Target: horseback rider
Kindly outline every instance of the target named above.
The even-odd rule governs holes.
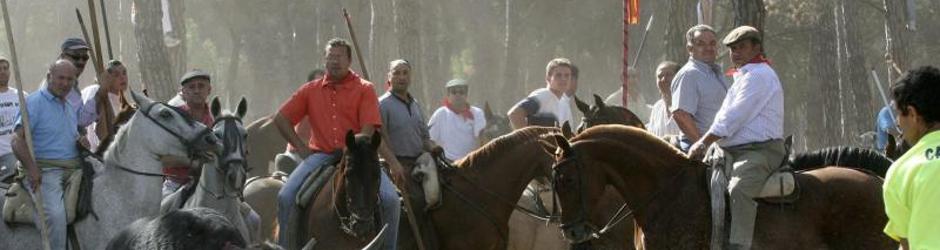
[[[909,71],[891,88],[894,101],[894,114],[898,125],[903,132],[903,139],[914,146],[890,166],[884,182],[883,197],[888,222],[884,230],[887,235],[901,243],[901,249],[940,249],[940,212],[937,208],[940,196],[940,142],[940,98],[940,69],[930,66],[926,66]]]
[[[59,59],[50,66],[46,76],[46,86],[40,90],[31,94],[25,99],[30,123],[30,130],[33,141],[33,158],[30,154],[27,144],[21,116],[17,117],[15,135],[13,142],[13,152],[21,163],[27,175],[23,184],[31,193],[42,192],[42,206],[46,221],[40,221],[37,215],[36,222],[37,228],[44,222],[49,231],[49,244],[52,249],[66,249],[66,229],[67,221],[64,197],[64,178],[80,167],[80,162],[77,141],[81,139],[78,129],[78,115],[67,98],[74,89],[74,83],[78,70],[69,60]]]
[[[656,71],[657,87],[662,98],[654,104],[652,108],[650,118],[646,126],[649,132],[659,137],[663,137],[667,135],[677,135],[681,132],[678,127],[669,111],[669,106],[671,105],[672,95],[670,85],[679,67],[675,62],[669,61],[662,61],[657,67]]]
[[[697,159],[701,159],[706,149],[716,142],[734,158],[733,169],[730,173],[729,185],[731,216],[730,249],[750,249],[758,204],[753,198],[759,195],[768,177],[779,167],[785,156],[783,137],[784,98],[781,84],[777,75],[762,53],[762,42],[760,32],[751,26],[743,26],[733,29],[721,42],[730,48],[731,59],[735,67],[728,72],[733,74],[734,81],[717,114],[714,122],[702,138],[692,145],[688,156]]]
[[[443,146],[445,158],[452,161],[459,159],[481,146],[481,140],[480,135],[482,131],[486,126],[487,121],[483,110],[468,103],[468,84],[466,80],[460,79],[454,79],[447,82],[445,86],[447,93],[442,107],[438,108],[432,115],[428,123],[429,130],[431,139],[439,145]]]
[[[109,98],[112,114],[116,114],[120,112],[124,105],[129,105],[123,94],[127,87],[128,81],[126,68],[121,61],[115,60],[111,60],[105,66],[106,73],[109,77],[111,85],[105,89]],[[97,84],[90,85],[81,90],[81,94],[83,101],[83,106],[89,108],[83,108],[82,112],[91,117],[100,118],[100,115],[97,109],[97,95],[102,86],[107,82],[102,80]],[[89,150],[96,150],[101,141],[106,138],[99,138],[97,133],[85,133],[89,143]],[[96,131],[97,126],[101,119],[97,119],[85,128],[86,131]],[[111,120],[112,124],[117,121]]]
[[[717,50],[716,32],[709,25],[698,25],[689,29],[686,34],[687,48],[689,55],[689,60],[676,74],[671,84],[672,101],[669,109],[681,132],[680,144],[683,151],[688,151],[691,144],[699,140],[712,124],[730,86],[721,72],[720,67],[716,64]]]
[[[412,65],[407,61],[401,59],[390,62],[387,82],[388,92],[379,97],[379,106],[384,126],[382,126],[383,136],[388,139],[383,140],[387,147],[404,168],[406,173],[410,173],[416,166],[418,157],[425,152],[429,152],[433,155],[442,155],[444,152],[443,148],[431,140],[423,109],[418,101],[409,93],[408,89],[411,84]],[[414,211],[419,223],[425,240],[433,236],[433,225],[428,217],[418,211]],[[424,204],[424,195],[419,188],[409,188],[407,197],[413,200],[411,204]],[[390,237],[386,239],[385,249],[394,249],[397,244],[397,237]],[[397,211],[401,208],[386,208]]]
[[[18,90],[9,86],[10,72],[10,63],[8,59],[4,57],[0,57],[0,179],[12,175],[17,160],[12,151],[11,141],[14,135],[13,131],[15,127],[15,120],[19,113],[19,107]]]
[[[214,119],[209,109],[207,99],[212,90],[211,83],[211,77],[208,73],[198,69],[194,69],[184,74],[180,80],[179,96],[183,102],[171,102],[170,105],[177,107],[191,116],[194,120],[203,124],[208,127],[212,127],[214,123]],[[172,157],[166,157],[160,160],[164,162],[163,174],[167,176],[164,182],[162,192],[164,197],[174,192],[187,183],[192,179],[189,172],[192,163],[188,162]]]
[[[352,49],[349,43],[342,39],[336,38],[328,42],[325,51],[326,77],[306,83],[296,91],[288,100],[283,103],[273,120],[279,133],[291,144],[305,161],[293,171],[278,195],[279,244],[288,246],[288,223],[304,223],[299,221],[290,221],[290,212],[296,203],[296,196],[304,181],[315,170],[334,160],[345,146],[343,137],[349,129],[359,134],[372,136],[375,130],[382,125],[379,113],[378,101],[371,82],[361,78],[349,68],[352,61]],[[389,175],[383,172],[380,185],[379,196],[382,207],[382,222],[388,224],[388,238],[397,239],[399,199]],[[404,171],[399,163],[383,143],[378,153],[388,162],[392,179],[399,183],[403,180]],[[306,117],[311,129],[311,135],[308,142],[298,136],[293,127]]]
[[[551,126],[560,125],[566,122],[571,123],[572,113],[569,98],[566,94],[569,87],[572,74],[572,67],[573,63],[567,58],[555,58],[550,61],[546,67],[546,74],[545,78],[546,84],[546,88],[540,88],[530,93],[529,96],[518,103],[510,109],[507,115],[514,130],[533,125],[544,126]]]

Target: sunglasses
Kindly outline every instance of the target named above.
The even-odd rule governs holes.
[[[88,55],[80,55],[70,54],[66,53],[65,55],[68,57],[78,61],[86,61],[90,58],[89,57]]]
[[[469,92],[466,90],[450,90],[449,92],[450,94],[459,95],[457,94],[464,95],[465,95]]]

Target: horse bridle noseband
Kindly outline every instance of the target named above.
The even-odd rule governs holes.
[[[558,196],[557,191],[559,175],[556,169],[561,165],[571,163],[576,168],[577,176],[577,189],[579,193],[578,199],[581,204],[577,217],[571,222],[565,222],[561,219],[559,219],[561,223],[560,227],[567,238],[566,232],[586,228],[588,229],[591,238],[581,239],[569,239],[573,244],[581,243],[592,239],[598,239],[618,224],[634,213],[634,209],[627,210],[628,206],[627,202],[620,206],[615,214],[610,217],[604,227],[600,229],[593,225],[588,218],[585,190],[582,186],[583,180],[583,167],[578,159],[578,155],[571,151],[569,156],[557,162],[553,168],[553,176],[552,180],[553,192],[553,199]],[[645,208],[652,204],[659,195],[666,188],[660,188],[650,194],[647,200],[639,207]],[[676,181],[685,171],[681,170],[669,179],[671,179],[666,185],[670,185]]]

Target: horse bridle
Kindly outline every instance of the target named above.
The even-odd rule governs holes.
[[[248,163],[246,163],[244,151],[237,153],[243,156],[239,159],[222,159],[230,153],[228,152],[238,150],[230,148],[234,145],[225,144],[226,138],[222,138],[223,149],[221,154],[219,156],[222,161],[211,167],[218,173],[223,176],[221,185],[222,187],[222,194],[217,194],[205,186],[205,181],[201,180],[198,185],[208,194],[216,199],[231,198],[239,198],[243,197],[243,191],[246,184],[242,184],[240,186],[234,184],[232,185],[236,189],[233,195],[225,191],[230,181],[227,174],[232,164],[239,163],[244,167]],[[235,126],[225,122],[232,122],[232,124],[236,124],[241,122],[240,118],[233,116],[223,116],[215,119],[215,125],[224,124],[226,131],[235,130],[237,131]],[[246,167],[245,172],[249,171]]]
[[[140,108],[136,110],[145,117],[168,133],[169,133],[182,142],[187,151],[187,155],[190,159],[194,159],[198,152],[194,145],[197,141],[209,133],[211,133],[211,129],[207,127],[200,131],[192,138],[188,139],[168,127],[155,119],[149,113],[153,108],[154,106],[161,105],[166,106],[178,114],[182,115],[185,114],[177,108],[171,106],[165,103],[159,102],[155,102],[144,109]],[[121,170],[134,174],[144,176],[166,178],[172,177],[167,175],[159,173],[152,173],[135,170],[117,164],[116,167]]]
[[[566,222],[560,219],[562,232],[563,236],[572,244],[576,244],[599,238],[632,214],[634,210],[627,210],[628,205],[625,201],[618,209],[617,212],[608,219],[606,224],[599,230],[588,218],[587,209],[586,192],[582,186],[583,180],[583,167],[578,159],[579,155],[572,151],[569,156],[557,162],[553,168],[553,198],[558,197],[557,190],[558,186],[556,182],[560,179],[560,175],[557,170],[562,164],[573,164],[577,175],[577,189],[579,193],[578,199],[581,207],[579,208],[577,217],[572,222]],[[652,204],[659,195],[666,188],[660,188],[650,194],[647,200],[640,207],[645,208]],[[685,172],[680,170],[671,179],[666,185],[671,185]]]

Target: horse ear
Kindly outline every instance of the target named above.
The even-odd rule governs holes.
[[[152,105],[153,101],[149,99],[149,98],[143,95],[142,95],[135,91],[131,91],[131,96],[135,103],[137,103],[138,107],[142,109],[146,110],[150,109],[148,107]]]
[[[574,133],[573,133],[570,125],[568,121],[565,121],[562,126],[561,129],[562,133],[566,139],[574,137]]]
[[[555,134],[557,135],[552,136],[555,138],[556,144],[562,151],[562,154],[565,155],[572,153],[572,149],[567,139],[560,135]]]
[[[594,93],[595,107],[596,105],[599,109],[603,109],[606,106],[603,99],[599,95],[595,94]]]
[[[485,102],[484,105],[484,118],[489,121],[493,116],[492,110],[488,102]]]
[[[355,147],[356,145],[355,137],[355,133],[351,130],[348,130],[345,136],[346,144],[347,148]]]
[[[244,118],[244,117],[247,112],[247,99],[243,96],[242,95],[241,99],[237,105],[236,110],[236,114],[239,118],[240,119]]]
[[[378,149],[381,143],[381,139],[382,137],[380,133],[381,132],[376,131],[371,137],[371,144],[373,148]]]
[[[218,96],[214,97],[213,98],[210,105],[210,110],[213,117],[219,117],[220,114],[221,116],[221,104]]]
[[[579,111],[580,110],[583,114],[587,115],[588,114],[590,110],[590,106],[582,101],[576,96],[573,98],[575,99],[575,103]]]

